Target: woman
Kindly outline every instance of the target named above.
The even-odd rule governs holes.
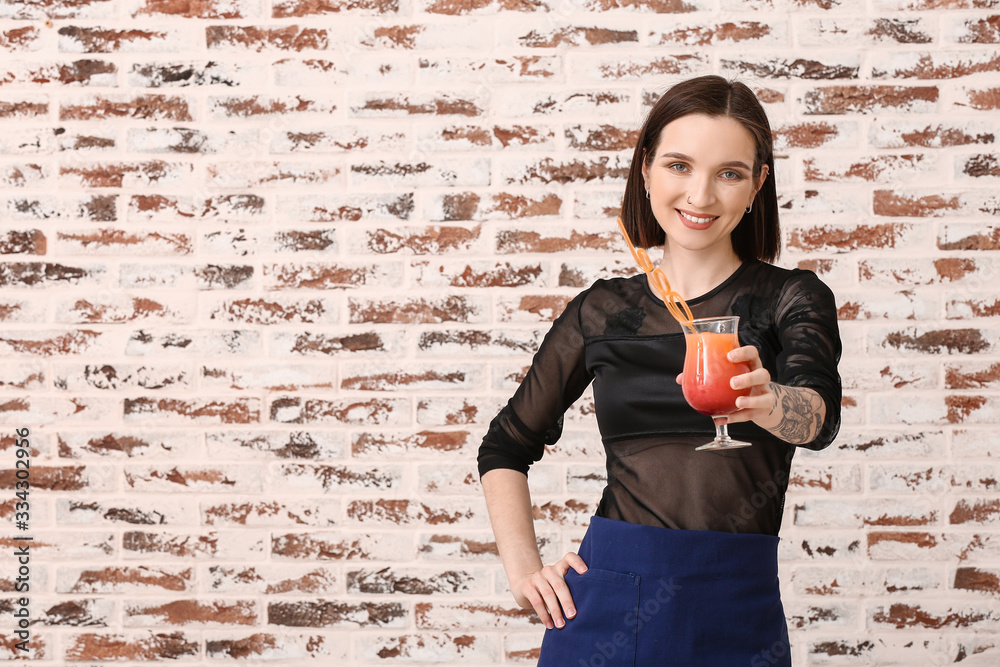
[[[777,543],[791,461],[797,446],[819,450],[831,444],[839,428],[841,389],[837,366],[841,350],[833,294],[812,272],[773,267],[780,245],[771,133],[763,108],[745,85],[709,75],[681,83],[668,90],[650,112],[637,143],[622,203],[622,219],[632,242],[639,247],[663,246],[661,267],[674,290],[684,297],[696,318],[738,314],[741,347],[729,353],[730,361],[746,363],[752,371],[732,378],[734,388],[750,388],[729,419],[732,436],[753,444],[738,450],[693,451],[714,436],[713,421],[687,406],[680,387],[685,345],[681,328],[649,286],[646,276],[599,281],[572,300],[545,338],[517,392],[492,423],[479,452],[479,468],[497,544],[514,598],[523,608],[533,608],[546,627],[539,666],[671,665],[790,665],[789,648],[777,577]],[[607,454],[607,486],[578,554],[572,553],[544,568],[536,544],[526,475],[529,467],[561,435],[562,415],[592,381],[598,423]]]

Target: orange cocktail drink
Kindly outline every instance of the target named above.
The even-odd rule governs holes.
[[[748,389],[735,390],[730,387],[730,380],[734,376],[750,372],[749,366],[743,363],[734,363],[729,361],[726,356],[728,352],[740,346],[736,333],[701,332],[687,335],[687,344],[696,347],[685,356],[683,392],[686,400],[696,411],[712,417],[726,415],[736,410],[736,398],[750,394]]]
[[[750,394],[750,389],[734,390],[729,383],[732,377],[751,372],[749,365],[729,361],[726,354],[740,346],[737,333],[739,317],[735,316],[693,319],[685,329],[686,350],[682,386],[683,394],[688,403],[697,411],[713,418],[716,430],[716,438],[711,442],[695,449],[722,449],[749,446],[750,443],[734,440],[729,436],[727,428],[728,415],[737,410],[736,398]]]

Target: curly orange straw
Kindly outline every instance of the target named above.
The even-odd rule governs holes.
[[[634,247],[620,217],[619,216],[617,223],[634,260],[641,270],[646,274],[650,284],[663,300],[666,307],[673,317],[685,328],[692,329],[693,314],[688,305],[678,293],[673,291],[666,276],[660,268],[654,267],[644,248]]]

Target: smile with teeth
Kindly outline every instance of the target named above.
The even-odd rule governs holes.
[[[691,222],[695,224],[706,224],[716,219],[719,216],[698,217],[680,210],[677,211],[682,217]]]

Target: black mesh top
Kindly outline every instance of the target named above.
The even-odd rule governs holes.
[[[479,451],[479,474],[501,467],[526,472],[561,435],[563,414],[592,381],[596,415],[606,452],[607,482],[596,515],[651,526],[778,535],[794,447],[750,422],[730,425],[731,436],[752,442],[752,447],[717,451],[693,451],[714,436],[713,420],[689,407],[675,378],[682,371],[685,345],[682,329],[650,289],[644,274],[632,277],[598,281],[571,301],[544,338],[521,385],[490,426]],[[841,385],[837,367],[841,351],[835,300],[831,290],[811,271],[784,269],[755,261],[745,263],[715,290],[687,302],[696,318],[739,315],[739,342],[756,346],[772,380],[784,385],[814,388],[826,403],[826,418],[818,438],[803,446],[817,450],[831,445],[840,425]]]

